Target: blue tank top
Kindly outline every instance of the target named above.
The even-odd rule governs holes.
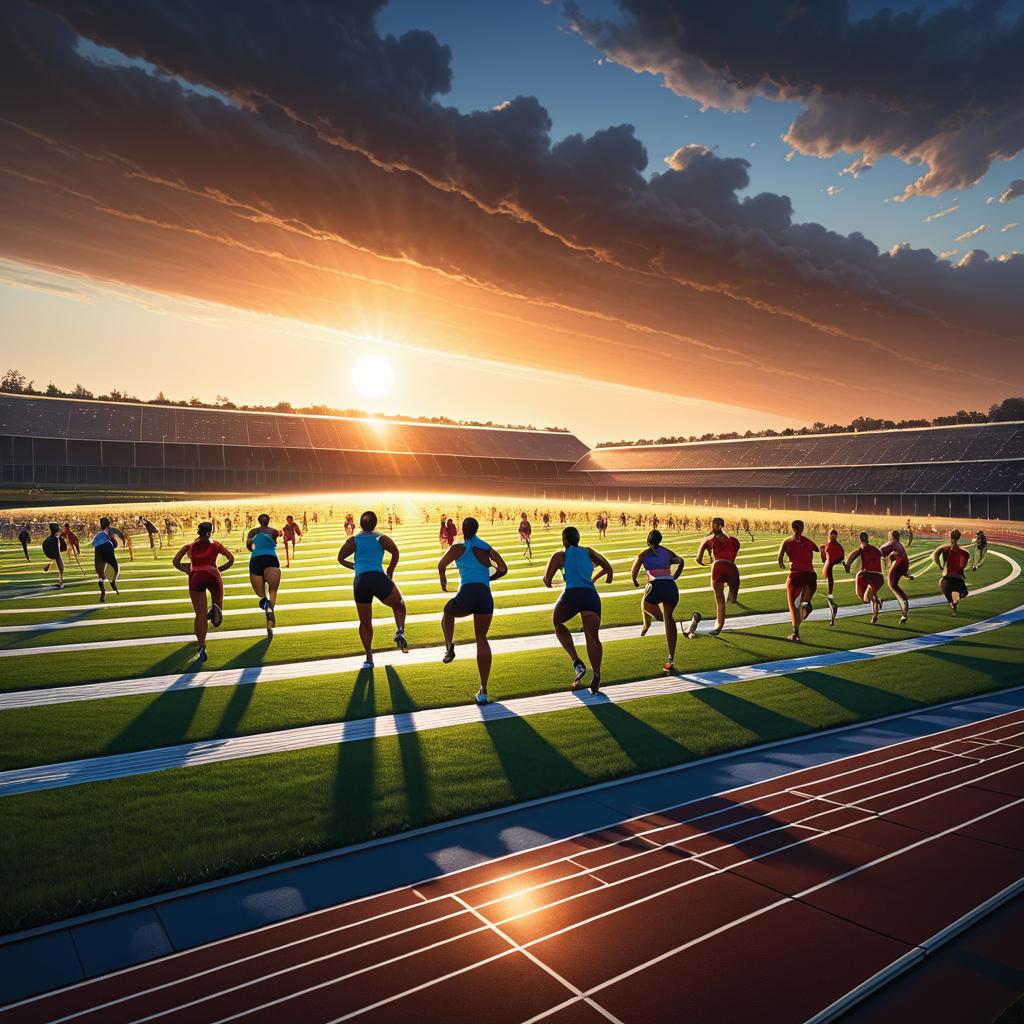
[[[460,586],[479,583],[490,586],[490,564],[482,564],[473,552],[474,548],[484,551],[490,550],[490,545],[476,537],[471,537],[463,541],[465,552],[457,559],[455,563],[460,575]]]
[[[583,588],[596,589],[592,579],[593,569],[593,564],[586,550],[574,545],[565,549],[563,572],[566,589]]]
[[[260,556],[276,555],[276,539],[268,533],[258,532],[253,537],[253,544],[252,557]]]
[[[354,535],[355,549],[354,563],[356,575],[368,572],[382,572],[384,550],[380,543],[381,534],[375,531],[369,532],[364,531]]]
[[[655,550],[648,549],[642,556],[641,560],[649,578],[670,578],[671,555],[666,549],[659,547]]]

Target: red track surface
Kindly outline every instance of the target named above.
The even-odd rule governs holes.
[[[683,1016],[706,1024],[756,1019],[766,1023],[807,1021],[895,964],[921,955],[921,945],[1024,877],[1024,711],[1016,713],[823,765],[443,877],[416,887],[395,890],[178,954],[0,1011],[0,1023],[76,1020],[85,1022],[340,1021],[546,1021],[556,1024],[659,1022]]]

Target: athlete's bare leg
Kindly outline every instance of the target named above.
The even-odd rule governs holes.
[[[712,585],[716,602],[716,618],[715,633],[719,632],[723,629],[726,617],[725,598],[725,587],[724,582],[720,580],[715,580]]]
[[[669,668],[674,663],[674,659],[676,648],[678,630],[673,615],[674,608],[666,604],[662,606],[662,612],[665,628],[668,651],[668,662],[665,668]]]
[[[590,688],[592,693],[596,693],[600,683],[603,647],[599,634],[601,616],[591,611],[584,611],[580,614],[586,642],[587,651],[593,674]]]
[[[476,648],[476,656],[480,681],[480,692],[486,694],[492,662],[492,650],[487,636],[492,619],[492,613],[473,615]]]
[[[194,630],[200,649],[205,650],[208,627],[208,599],[206,590],[196,591],[190,589],[189,594],[195,613],[194,624]]]
[[[373,666],[372,644],[374,632],[372,621],[372,602],[356,603],[359,625],[358,629],[360,640],[364,649],[366,664]]]

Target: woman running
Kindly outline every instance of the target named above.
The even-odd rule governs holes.
[[[532,546],[531,542],[532,532],[532,527],[526,512],[522,512],[518,530],[520,540],[525,550],[528,562],[532,565]]]
[[[800,642],[800,626],[812,611],[811,601],[817,585],[817,578],[813,565],[814,556],[818,549],[816,544],[804,535],[804,521],[794,520],[791,524],[792,536],[781,543],[778,553],[778,564],[780,569],[786,569],[784,559],[789,559],[789,573],[786,585],[787,599],[793,630],[790,641]]]
[[[76,556],[80,554],[80,541],[77,535],[71,529],[69,521],[63,524],[62,537],[65,542],[67,550],[71,550]]]
[[[259,608],[265,612],[268,635],[272,635],[272,631],[276,623],[275,608],[277,594],[281,579],[281,570],[276,548],[279,531],[269,526],[270,516],[264,513],[259,515],[257,519],[259,525],[249,532],[245,546],[251,553],[249,567],[250,579],[253,590],[259,597]]]
[[[49,561],[44,571],[48,571],[51,563],[55,564],[58,570],[59,578],[57,589],[63,589],[65,568],[61,553],[67,550],[67,544],[60,532],[60,525],[56,523],[49,523],[49,536],[44,539],[41,546],[44,554]]]
[[[211,539],[214,524],[202,521],[197,528],[197,540],[182,546],[173,559],[172,564],[174,568],[187,574],[189,578],[188,588],[191,601],[195,611],[194,629],[199,646],[197,660],[202,661],[208,657],[206,650],[207,621],[216,628],[220,626],[223,616],[224,586],[221,573],[231,568],[235,560],[233,554],[219,542]],[[217,561],[221,555],[228,560],[218,568]],[[187,565],[182,560],[187,556],[190,561]]]
[[[903,578],[910,580],[915,579],[909,570],[909,557],[906,549],[901,542],[901,533],[897,529],[890,532],[890,539],[879,551],[888,564],[888,584],[890,589],[896,597],[901,609],[900,624],[906,624],[910,607],[907,595],[901,588],[900,583]]]
[[[834,625],[838,610],[838,605],[833,596],[834,584],[834,570],[836,566],[845,564],[845,550],[843,546],[838,540],[838,531],[834,529],[829,531],[827,543],[821,546],[820,551],[823,564],[823,575],[827,583],[827,591],[826,600],[828,604],[830,613],[830,626]]]
[[[932,555],[933,562],[943,570],[940,580],[940,590],[950,607],[953,615],[957,614],[959,602],[968,595],[964,574],[971,557],[969,551],[960,546],[961,532],[955,529],[950,534],[950,543],[935,549]]]
[[[596,695],[600,688],[603,648],[599,636],[601,617],[601,601],[595,585],[597,580],[604,576],[610,584],[613,578],[613,568],[606,558],[594,549],[579,547],[580,535],[577,528],[570,526],[561,531],[564,550],[553,552],[543,578],[545,586],[551,588],[555,573],[561,569],[566,586],[556,603],[553,613],[554,631],[562,647],[571,658],[575,675],[571,690],[581,690],[588,668],[579,657],[566,622],[580,615],[593,674],[589,692]],[[599,569],[596,575],[592,572],[596,565]]]
[[[286,515],[286,521],[281,530],[286,558],[286,567],[290,567],[291,562],[295,557],[295,552],[297,540],[302,537],[302,530],[296,522],[293,515]]]
[[[634,587],[639,586],[638,577],[641,568],[645,569],[648,580],[641,602],[643,624],[640,636],[646,635],[655,617],[662,619],[665,627],[668,650],[668,659],[663,670],[671,673],[674,669],[674,658],[677,640],[677,628],[673,616],[679,597],[676,581],[684,566],[684,560],[672,551],[661,546],[662,536],[658,530],[652,530],[647,537],[647,547],[637,555],[631,570],[631,576]],[[672,572],[672,566],[676,566],[675,573]]]
[[[101,603],[105,603],[105,585],[107,578],[108,566],[113,574],[109,581],[113,593],[118,594],[117,580],[119,575],[119,566],[115,551],[119,537],[123,538],[122,532],[111,525],[108,517],[102,517],[99,522],[100,529],[91,540],[91,545],[94,551],[94,566],[98,581]]]
[[[860,545],[849,557],[844,564],[848,573],[854,563],[860,560],[862,569],[857,573],[855,584],[857,596],[864,603],[870,602],[872,609],[871,623],[876,624],[882,607],[882,600],[879,596],[879,591],[884,581],[882,570],[882,551],[870,543],[868,532],[863,532],[859,535]]]
[[[728,592],[728,600],[731,605],[737,603],[737,597],[740,584],[740,576],[735,560],[741,545],[738,539],[725,533],[725,520],[716,516],[712,521],[712,532],[702,543],[697,554],[697,564],[703,566],[703,559],[705,552],[710,552],[712,560],[711,584],[716,600],[716,625],[709,635],[717,636],[724,627],[726,615],[726,588]],[[695,613],[695,617],[691,624],[693,628],[688,634],[691,638],[700,619],[699,613]]]

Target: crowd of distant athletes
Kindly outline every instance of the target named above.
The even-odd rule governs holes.
[[[301,524],[289,513],[280,527],[272,527],[270,513],[215,516],[197,524],[195,538],[181,545],[172,558],[173,567],[187,575],[200,661],[205,660],[208,626],[218,627],[223,620],[224,586],[222,575],[235,564],[235,555],[212,535],[240,525],[244,532],[250,582],[272,636],[282,572],[278,543],[289,567],[311,515],[304,512]],[[819,580],[816,564],[820,562],[831,626],[839,609],[833,595],[836,568],[855,573],[857,598],[871,606],[873,624],[883,609],[882,587],[887,584],[900,609],[900,624],[908,621],[909,601],[900,583],[913,579],[907,549],[913,542],[913,528],[907,520],[905,547],[901,530],[892,530],[881,547],[873,545],[867,532],[860,533],[858,546],[847,553],[833,528],[821,544],[806,535],[803,521],[794,520],[776,555],[780,570],[789,569],[785,587],[792,626],[791,641],[800,642],[800,625],[810,616]],[[560,573],[565,584],[552,613],[554,633],[573,665],[572,690],[600,691],[603,648],[600,637],[601,607],[598,582],[612,583],[614,567],[601,552],[581,544],[581,534],[565,511],[559,511],[562,547],[550,556],[542,583],[550,589]],[[458,528],[451,516],[440,514],[438,535],[442,554],[438,566],[440,590],[448,592],[447,570],[454,565],[459,577],[458,589],[442,610],[443,663],[455,660],[455,619],[472,616],[480,685],[475,701],[486,704],[492,657],[488,636],[494,609],[491,585],[509,572],[504,558],[479,536],[479,519],[466,515]],[[410,649],[405,636],[406,605],[394,578],[401,554],[392,537],[378,530],[378,515],[366,510],[357,523],[351,512],[344,517],[345,540],[338,553],[338,564],[353,572],[353,595],[367,670],[373,668],[373,600],[390,608],[395,619],[394,645],[405,654]],[[658,514],[618,515],[619,527],[651,528],[629,571],[635,588],[645,576],[641,607],[641,637],[656,619],[664,624],[667,647],[666,672],[673,672],[678,632],[674,613],[680,597],[676,581],[684,567],[684,557],[664,546]],[[726,604],[737,604],[741,581],[737,558],[742,542],[726,531],[725,519],[715,516],[695,555],[698,566],[710,560],[711,586],[716,602],[716,622],[709,635],[719,635],[726,623]],[[106,600],[106,587],[118,594],[119,546],[135,558],[130,526],[116,527],[108,517],[76,524],[87,536],[101,603]],[[939,587],[953,614],[968,591],[965,572],[984,563],[988,542],[983,530],[975,532],[974,559],[957,529],[930,556],[940,570]],[[48,523],[41,546],[48,570],[56,566],[59,589],[64,587],[67,555],[84,574],[82,542],[70,523]],[[30,560],[31,524],[4,522],[0,534],[20,541],[26,560]],[[155,558],[164,541],[159,527],[147,516],[135,516],[134,525],[144,531]],[[526,510],[518,514],[517,532],[526,558],[532,564],[532,523]],[[701,518],[668,514],[663,523],[670,530],[702,529]],[[567,623],[579,617],[589,666],[579,654]],[[755,532],[780,525],[743,519],[735,527],[753,541]],[[695,638],[702,615],[694,610],[683,635]],[[167,516],[162,530],[168,542],[183,525]],[[609,514],[600,512],[595,524],[599,538],[607,537]],[[551,530],[554,514],[534,512],[545,531]],[[506,512],[491,506],[490,525],[506,521]],[[387,527],[391,531],[402,522],[394,509],[387,510]]]

